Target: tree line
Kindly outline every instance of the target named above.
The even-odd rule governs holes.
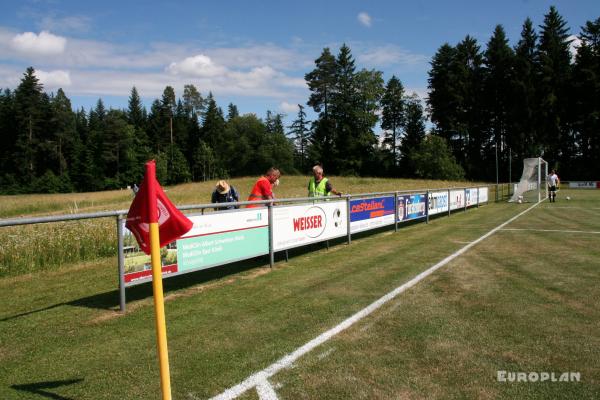
[[[17,89],[0,92],[0,189],[2,193],[91,191],[117,188],[141,181],[144,162],[153,157],[157,162],[157,175],[163,184],[260,174],[273,164],[286,173],[307,173],[315,163],[322,163],[328,174],[375,176],[395,176],[446,179],[496,180],[505,181],[518,179],[522,158],[542,156],[558,169],[562,179],[600,179],[600,18],[586,22],[581,31],[575,56],[571,55],[569,34],[564,20],[552,6],[537,32],[530,19],[525,20],[519,42],[512,48],[501,25],[496,27],[484,50],[469,34],[458,45],[442,44],[432,59],[428,82],[428,97],[424,103],[416,94],[407,94],[400,79],[394,75],[385,83],[382,70],[359,69],[349,47],[344,44],[336,55],[325,47],[305,79],[311,95],[288,127],[283,124],[284,115],[268,110],[264,119],[252,114],[240,115],[237,106],[229,103],[225,114],[210,92],[204,97],[193,84],[185,85],[181,98],[167,85],[160,99],[155,99],[148,111],[143,105],[136,87],[132,87],[127,109],[106,109],[101,98],[92,110],[73,110],[70,101],[62,89],[47,95],[31,67],[26,70]],[[307,120],[306,107],[314,109],[315,120]],[[426,114],[431,122],[429,133],[426,128]]]

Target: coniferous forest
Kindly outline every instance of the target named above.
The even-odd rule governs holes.
[[[511,47],[501,24],[495,27],[488,43],[480,43],[468,34],[459,44],[442,43],[430,62],[427,99],[406,92],[400,77],[393,76],[385,83],[382,72],[358,67],[349,47],[344,44],[335,55],[325,47],[305,77],[310,95],[288,127],[283,123],[284,115],[267,110],[264,120],[252,114],[241,115],[235,104],[229,104],[224,112],[211,92],[203,94],[191,83],[179,95],[168,85],[147,111],[135,86],[131,90],[127,109],[106,108],[101,98],[92,110],[72,110],[71,102],[62,89],[46,94],[32,67],[26,70],[18,87],[0,91],[0,193],[44,193],[117,189],[142,180],[144,162],[153,157],[157,162],[157,175],[162,184],[262,174],[272,164],[286,173],[308,173],[313,164],[322,162],[327,174],[485,180],[504,182],[519,179],[523,158],[543,156],[564,180],[600,180],[600,18],[586,22],[577,35],[580,42],[573,54],[566,22],[553,6],[537,28],[529,19],[523,22],[521,35]],[[315,120],[307,119],[306,109],[314,110]]]

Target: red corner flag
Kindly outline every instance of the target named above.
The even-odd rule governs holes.
[[[150,254],[151,250],[149,235],[149,224],[157,221],[159,226],[160,248],[179,238],[190,230],[193,224],[184,214],[179,211],[167,197],[156,179],[155,172],[155,162],[153,160],[146,163],[145,167],[146,171],[143,181],[138,192],[131,205],[127,216],[126,227],[134,234],[140,247],[146,254]],[[154,204],[153,208],[150,204]]]

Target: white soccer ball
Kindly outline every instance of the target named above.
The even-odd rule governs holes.
[[[567,201],[571,199],[570,196],[566,196],[566,199]]]
[[[520,205],[523,201],[523,197],[521,194],[519,197],[518,195],[518,199],[517,201]]]

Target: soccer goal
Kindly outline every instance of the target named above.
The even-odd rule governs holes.
[[[519,203],[524,202],[539,202],[548,195],[548,188],[546,184],[546,177],[548,174],[548,163],[540,157],[536,158],[527,158],[523,160],[523,172],[520,180],[518,184],[515,184],[514,193],[508,202],[515,202]]]

